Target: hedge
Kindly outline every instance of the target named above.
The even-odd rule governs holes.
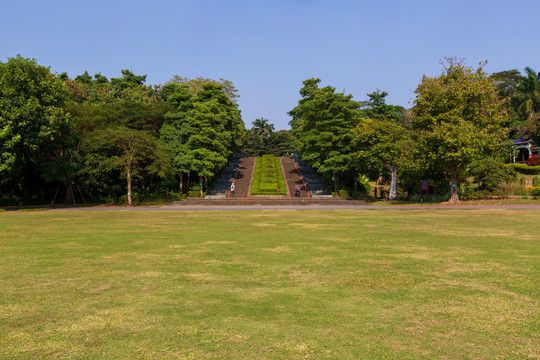
[[[523,174],[536,175],[540,175],[540,166],[529,166],[525,164],[508,164],[507,166],[513,167],[516,172]]]
[[[287,193],[280,163],[279,158],[275,158],[271,155],[263,155],[263,157],[258,157],[252,181],[251,195],[284,195]]]

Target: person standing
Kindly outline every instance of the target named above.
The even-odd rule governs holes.
[[[232,197],[235,193],[235,186],[234,181],[231,185],[230,192]]]

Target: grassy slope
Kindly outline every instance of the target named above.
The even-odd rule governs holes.
[[[89,358],[96,359],[129,358],[242,359],[359,359],[429,359],[538,358],[540,354],[539,300],[540,260],[539,212],[514,210],[320,211],[286,211],[202,212],[128,211],[106,212],[0,212],[0,358]]]
[[[262,157],[258,157],[257,160],[253,176],[251,192],[252,195],[286,195],[287,191],[279,158],[275,158],[271,155],[265,155]],[[263,179],[260,174],[266,170],[272,170],[273,175],[270,181],[263,183]],[[262,170],[263,165],[267,165]]]

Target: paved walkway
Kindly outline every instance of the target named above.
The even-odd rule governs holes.
[[[289,157],[282,157],[283,169],[286,177],[286,181],[289,191],[291,197],[295,197],[295,187],[298,185],[300,189],[299,196],[301,198],[307,198],[308,196],[305,185],[302,180],[293,160]]]
[[[248,198],[249,187],[251,180],[255,158],[253,157],[248,157],[243,159],[241,164],[238,169],[238,173],[235,182],[235,195],[230,194],[229,197],[234,198]]]
[[[250,211],[257,210],[402,210],[406,211],[431,210],[482,210],[527,210],[536,211],[540,210],[540,205],[523,204],[509,205],[430,205],[413,206],[391,205],[390,206],[333,204],[325,205],[318,204],[316,205],[213,205],[207,205],[179,206],[171,205],[156,207],[122,207],[106,206],[84,207],[46,208],[43,210],[52,211],[152,211],[231,211],[246,210]],[[9,211],[17,211],[13,209]]]

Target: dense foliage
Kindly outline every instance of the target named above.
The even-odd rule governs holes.
[[[352,130],[359,120],[359,114],[358,109],[360,104],[352,99],[352,95],[347,95],[335,92],[335,88],[328,86],[319,89],[320,79],[313,78],[303,81],[304,85],[300,91],[302,98],[296,107],[289,112],[292,117],[290,123],[293,134],[297,140],[296,145],[303,158],[306,160],[322,174],[330,174],[333,180],[334,192],[339,193],[339,176],[350,169],[353,158],[352,135]]]
[[[359,184],[364,193],[370,190],[369,180],[390,184],[389,199],[396,199],[404,192],[418,192],[421,180],[429,181],[429,189],[458,202],[458,192],[474,183],[474,189],[484,192],[493,192],[516,178],[511,170],[501,165],[511,157],[511,140],[520,137],[540,142],[540,75],[528,66],[522,75],[517,69],[487,75],[481,67],[473,69],[454,59],[447,59],[439,76],[423,78],[416,90],[416,98],[412,109],[386,104],[386,91],[377,90],[367,95],[367,101],[354,101],[352,95],[336,92],[333,86],[319,87],[321,79],[313,78],[303,81],[298,104],[289,112],[291,129],[276,131],[274,125],[262,117],[253,121],[251,130],[245,129],[237,102],[237,90],[230,80],[199,77],[191,79],[176,75],[165,85],[145,85],[146,77],[123,68],[119,77],[108,78],[100,73],[91,76],[87,71],[71,79],[66,73],[54,74],[34,60],[17,56],[0,63],[0,204],[53,203],[62,197],[67,204],[85,201],[124,201],[130,206],[134,198],[189,194],[202,196],[220,170],[236,152],[249,156],[298,154],[312,166],[336,194],[350,194]],[[532,155],[526,164],[516,164],[513,169],[524,174],[538,174],[539,155]],[[280,166],[274,162],[274,172]]]
[[[247,132],[247,139],[241,151],[243,156],[248,156],[259,157],[265,154],[273,154],[277,156],[285,156],[293,152],[294,148],[292,145],[293,138],[291,133],[286,130],[282,130],[275,132],[275,127],[267,119],[259,118],[252,122],[253,127]]]
[[[99,73],[92,77],[86,72],[71,79],[65,74],[55,75],[35,61],[17,56],[0,65],[0,201],[11,204],[54,202],[58,196],[64,196],[66,202],[125,199],[130,206],[134,195],[161,192],[165,197],[180,182],[196,179],[205,186],[227,161],[244,144],[245,130],[236,102],[236,90],[230,81],[199,78],[191,80],[177,76],[165,86],[145,86],[146,75],[135,75],[129,70],[122,70],[122,77],[108,79]]]
[[[458,189],[468,165],[478,157],[495,155],[500,148],[505,137],[504,124],[507,118],[503,100],[499,96],[493,83],[481,67],[475,70],[448,58],[443,72],[440,76],[432,78],[425,76],[416,91],[417,95],[413,109],[413,128],[416,133],[416,143],[420,160],[425,167],[435,169],[441,172],[449,182],[451,193],[451,201],[458,201]]]
[[[251,193],[253,195],[283,195],[288,194],[283,176],[281,164],[278,157],[277,159],[272,155],[265,155],[257,158],[252,184]]]

